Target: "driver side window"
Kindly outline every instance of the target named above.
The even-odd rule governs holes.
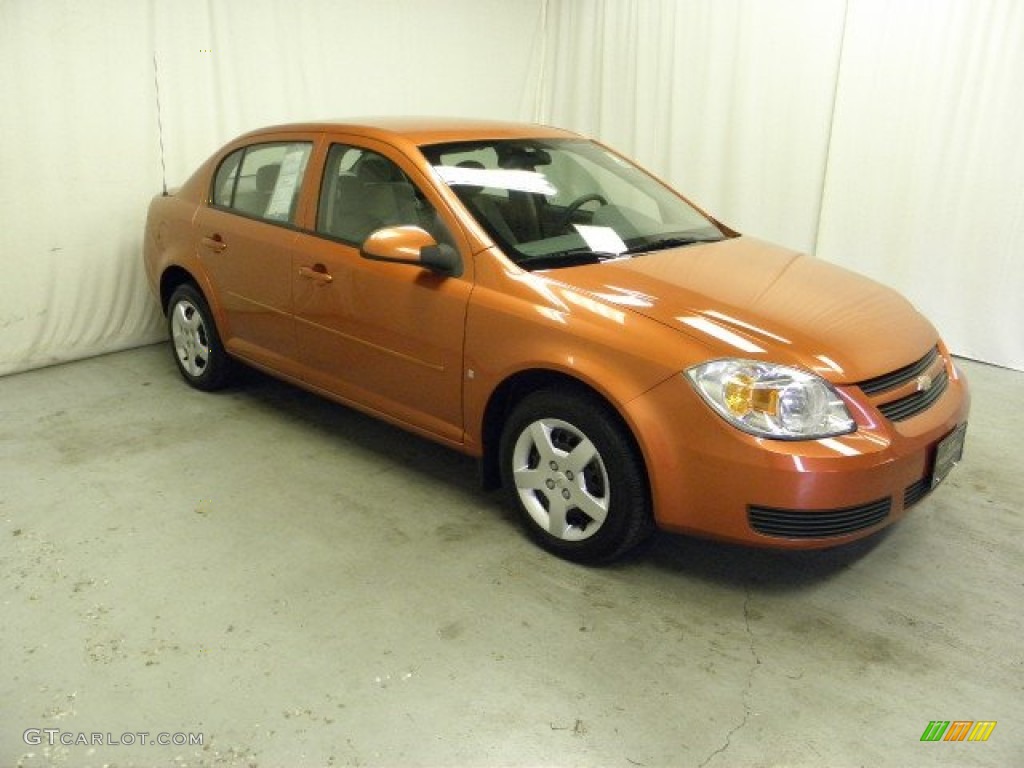
[[[372,232],[384,227],[409,225],[423,228],[439,242],[452,242],[436,211],[423,194],[393,161],[373,151],[341,144],[333,144],[329,150],[321,189],[317,215],[316,231],[325,236],[355,245],[361,244]]]

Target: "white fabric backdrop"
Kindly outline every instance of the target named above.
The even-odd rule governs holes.
[[[936,324],[957,354],[1024,370],[1024,70],[1024,4],[1018,0],[931,0],[924,2],[851,1],[838,86],[835,122],[827,173],[817,254],[865,273],[901,290]]]
[[[550,46],[536,118],[593,134],[636,157],[728,223],[743,231],[850,266],[902,291],[933,320],[956,353],[1024,370],[1024,151],[1024,3],[1013,0],[561,0],[550,5],[546,35]]]
[[[669,0],[567,0],[551,4],[547,31],[550,44],[540,119],[594,135],[636,159],[737,229],[807,250],[813,245],[822,188],[843,21],[842,0],[700,0],[692,3]]]
[[[146,35],[148,10],[142,3],[0,2],[0,286],[0,373],[81,357],[155,338],[154,313],[145,289],[139,247],[146,200],[159,188],[159,160],[154,141],[156,133],[151,55]]]
[[[0,374],[161,339],[163,332],[139,264],[144,208],[163,180],[153,83],[159,80],[167,181],[174,186],[223,141],[244,130],[277,121],[365,114],[420,113],[534,119],[583,130],[631,154],[738,229],[851,266],[905,292],[934,320],[956,352],[1024,370],[1024,183],[1024,153],[1017,148],[1024,133],[1024,5],[1015,0],[581,0],[376,0],[90,0],[0,0]]]
[[[0,375],[158,340],[164,335],[158,313],[145,286],[140,250],[146,205],[162,184],[155,92],[154,56],[157,64],[168,185],[178,184],[218,146],[242,131],[277,122],[374,114],[447,114],[526,119],[533,111],[542,38],[542,0],[435,0],[427,4],[410,0],[103,0],[0,0]]]

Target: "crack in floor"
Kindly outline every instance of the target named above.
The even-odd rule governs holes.
[[[744,712],[741,721],[728,732],[722,745],[712,752],[699,764],[699,768],[704,768],[715,758],[724,753],[731,747],[733,737],[748,724],[752,714],[749,698],[752,690],[754,674],[763,661],[757,652],[750,622],[750,604],[752,596],[749,585],[745,591],[745,597],[743,607],[743,615],[749,650],[753,661],[747,673],[747,679],[742,698]]]

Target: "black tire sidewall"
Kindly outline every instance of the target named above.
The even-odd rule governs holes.
[[[637,450],[620,419],[598,398],[572,388],[541,390],[526,397],[511,412],[503,430],[499,454],[502,483],[528,535],[542,547],[566,559],[584,563],[604,563],[623,554],[642,540],[652,527],[650,497],[646,475]],[[514,446],[523,430],[536,421],[549,418],[562,420],[572,425],[593,442],[603,461],[608,477],[610,496],[608,514],[600,529],[591,536],[580,541],[566,541],[553,536],[534,521],[519,497],[512,474]]]
[[[223,387],[228,379],[230,363],[222,344],[221,339],[208,304],[200,290],[189,282],[179,286],[172,294],[168,302],[166,315],[168,334],[171,339],[171,352],[178,370],[186,382],[197,389],[205,391],[213,391]],[[209,358],[205,370],[198,376],[191,375],[182,365],[174,346],[172,325],[175,308],[181,301],[186,301],[194,307],[199,314],[207,335],[209,351]]]

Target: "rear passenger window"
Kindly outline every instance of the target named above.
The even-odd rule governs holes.
[[[254,145],[237,150],[226,158],[216,172],[211,197],[214,206],[232,210],[244,215],[278,223],[293,223],[300,189],[311,151],[312,144],[308,142],[280,142]]]

